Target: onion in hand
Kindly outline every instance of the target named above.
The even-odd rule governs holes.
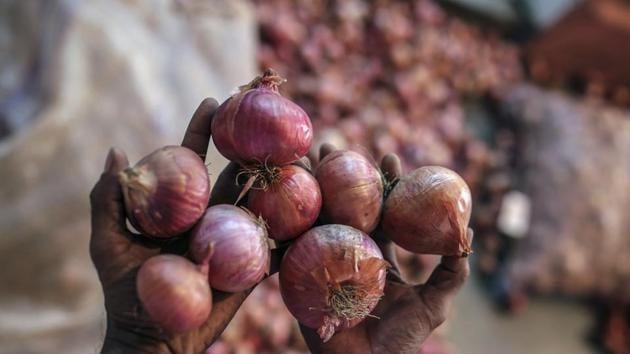
[[[456,173],[446,168],[437,166],[424,166],[401,178],[388,196],[384,208],[382,222],[383,231],[388,235],[391,240],[403,248],[412,252],[426,254],[436,254],[448,256],[467,256],[471,251],[467,238],[467,227],[470,219],[472,203],[470,191],[465,181]]]
[[[119,178],[123,191],[127,215],[132,225],[142,233],[150,236],[163,238],[175,236],[184,232],[191,228],[203,214],[207,206],[210,193],[210,184],[207,169],[204,163],[196,153],[184,147],[176,146],[167,146],[155,151],[141,160],[133,167],[129,167],[120,173]]]
[[[221,204],[209,207],[200,222],[193,228],[190,247],[192,258],[197,262],[202,262],[206,249],[211,248],[214,253],[209,262],[210,270],[208,279],[212,288],[228,292],[236,292],[248,289],[260,282],[269,271],[270,263],[270,252],[264,222],[245,210],[228,204]]]
[[[345,150],[337,150],[326,155],[319,164],[316,170],[315,176],[320,185],[323,201],[322,208],[324,219],[330,223],[348,225],[367,233],[373,231],[378,224],[383,201],[384,186],[382,177],[378,169],[365,157],[357,152]]]
[[[239,162],[244,165],[259,164],[265,164],[281,166],[297,160],[306,154],[310,148],[313,136],[311,121],[307,114],[296,104],[280,95],[277,87],[285,81],[269,68],[262,76],[258,77],[248,84],[240,88],[240,92],[227,99],[218,109],[213,119],[211,128],[213,140],[219,152],[230,160]]]
[[[153,257],[144,262],[138,272],[136,283],[138,296],[146,312],[161,328],[170,333],[180,333],[193,330],[201,326],[207,319],[211,311],[212,303],[212,294],[207,281],[208,272],[207,255],[202,265],[198,266],[181,256],[165,254]]]
[[[316,220],[320,212],[322,202],[320,188],[316,180],[308,171],[301,167],[293,165],[289,165],[278,168],[271,168],[267,176],[262,176],[262,186],[250,190],[248,194],[247,206],[254,214],[262,217],[268,225],[270,237],[277,240],[287,240],[297,237],[309,229]]]
[[[373,240],[363,232],[345,225],[325,225],[311,229],[295,240],[286,252],[281,264],[279,275],[282,297],[289,310],[303,325],[315,329],[323,341],[329,340],[336,331],[353,327],[362,321],[374,308],[383,294],[388,263],[384,261],[380,250]]]

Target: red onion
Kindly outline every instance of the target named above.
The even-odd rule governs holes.
[[[214,252],[209,262],[209,281],[211,286],[216,289],[229,292],[236,292],[248,289],[259,283],[269,271],[270,261],[270,252],[267,237],[267,231],[262,220],[258,219],[246,210],[228,204],[221,204],[209,207],[200,222],[193,228],[190,248],[192,257],[197,263],[203,259],[205,250],[210,246]]]
[[[279,168],[273,168],[262,188],[249,190],[247,206],[255,215],[260,215],[266,222],[269,229],[270,237],[279,240],[288,240],[298,236],[308,230],[316,220],[319,214],[322,202],[320,189],[316,179],[306,170],[296,165],[289,165]]]
[[[382,205],[384,187],[382,177],[378,169],[365,157],[357,152],[345,150],[338,150],[329,154],[321,161],[316,170],[315,176],[320,185],[323,202],[322,209],[324,218],[331,223],[349,225],[367,233],[372,232],[378,223]]]
[[[313,228],[295,240],[286,253],[281,264],[279,275],[282,297],[288,309],[303,325],[315,329],[323,341],[329,340],[336,331],[353,327],[362,321],[374,309],[383,293],[387,263],[383,258],[381,252],[373,240],[363,232],[345,225],[326,225]]]
[[[192,227],[203,214],[207,206],[210,192],[210,184],[207,169],[204,163],[196,153],[189,149],[178,146],[166,146],[155,151],[141,160],[133,167],[129,167],[120,173],[119,178],[123,191],[127,215],[133,226],[144,234],[155,237],[171,237],[182,233]]]
[[[472,203],[470,191],[465,181],[456,173],[446,168],[437,166],[424,166],[401,178],[389,195],[385,203],[382,221],[383,229],[390,239],[400,246],[415,253],[432,254],[451,256],[465,256],[471,252],[467,237],[467,226],[470,219]]]
[[[219,107],[212,121],[212,134],[214,142],[219,152],[229,159],[246,165],[254,163],[280,166],[287,164],[300,158],[308,152],[313,138],[311,120],[302,108],[279,94],[278,87],[285,80],[269,69],[264,74],[241,88],[239,92],[228,99]]]
[[[199,266],[180,256],[166,254],[153,257],[146,261],[139,269],[136,283],[138,296],[146,312],[161,328],[170,333],[181,333],[196,329],[206,321],[211,311],[212,303],[212,294],[207,281],[208,269],[207,258],[203,265]]]

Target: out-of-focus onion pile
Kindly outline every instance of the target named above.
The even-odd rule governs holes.
[[[493,93],[521,77],[517,48],[502,43],[495,37],[448,15],[430,1],[363,1],[357,0],[335,1],[294,1],[256,1],[260,27],[261,44],[259,51],[260,67],[272,67],[292,79],[283,86],[283,92],[307,111],[314,121],[319,142],[330,141],[338,145],[357,144],[364,146],[377,158],[391,151],[400,154],[406,170],[422,165],[437,164],[451,167],[462,173],[473,189],[481,167],[487,160],[486,148],[464,131],[463,98]]]

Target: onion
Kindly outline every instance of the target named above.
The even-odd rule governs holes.
[[[267,231],[262,220],[258,219],[246,210],[228,204],[220,204],[208,208],[202,219],[193,229],[190,247],[192,258],[198,263],[203,259],[205,250],[209,247],[214,251],[209,263],[209,282],[212,287],[219,290],[230,292],[236,292],[248,289],[259,283],[269,271],[270,263],[270,252],[267,237]]]
[[[309,229],[317,219],[320,211],[322,202],[320,189],[316,179],[306,170],[296,165],[288,165],[280,168],[274,168],[270,170],[270,175],[266,177],[263,187],[258,189],[251,189],[248,195],[247,206],[254,214],[262,217],[268,225],[270,237],[279,240],[288,240],[300,235]]]
[[[206,321],[211,311],[212,303],[212,294],[207,281],[208,267],[207,258],[202,265],[198,266],[181,256],[166,254],[153,257],[143,263],[138,272],[136,283],[138,296],[145,310],[153,321],[159,324],[161,328],[170,333],[181,333],[196,329]]]
[[[401,178],[389,195],[385,203],[382,221],[383,230],[389,237],[394,242],[407,250],[417,253],[451,256],[467,256],[471,251],[467,238],[467,226],[470,219],[472,203],[470,191],[465,181],[456,173],[446,168],[437,166],[424,166]]]
[[[311,229],[295,240],[286,252],[280,267],[279,276],[282,297],[288,309],[303,325],[315,329],[323,341],[329,340],[336,331],[353,327],[362,321],[374,308],[383,294],[387,263],[383,258],[379,249],[372,239],[364,233],[354,228],[343,225],[325,225]]]
[[[345,150],[339,150],[327,154],[317,167],[315,175],[321,189],[323,202],[322,209],[324,219],[330,223],[349,225],[367,233],[372,232],[378,223],[383,201],[383,193],[384,187],[382,177],[378,169],[365,157],[357,152]]]
[[[210,191],[210,184],[207,169],[204,163],[196,153],[189,149],[178,146],[166,146],[155,151],[141,160],[134,167],[130,167],[119,173],[119,179],[123,191],[127,215],[133,226],[144,234],[155,237],[170,237],[180,234],[189,229],[198,221],[207,207]]]
[[[308,152],[313,138],[311,120],[302,108],[279,94],[278,87],[284,80],[269,68],[262,76],[258,77],[248,84],[240,88],[240,92],[232,96],[219,107],[212,121],[212,134],[214,142],[219,152],[229,159],[246,165],[254,163],[281,166],[287,164],[300,158]]]

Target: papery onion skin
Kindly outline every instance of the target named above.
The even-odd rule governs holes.
[[[337,150],[324,157],[317,167],[315,175],[322,192],[322,213],[325,220],[330,223],[348,225],[367,233],[373,231],[378,224],[382,207],[384,186],[382,177],[378,169],[365,157],[359,153],[347,150]]]
[[[297,237],[309,229],[315,222],[320,212],[322,201],[319,185],[315,179],[307,170],[295,165],[289,165],[276,169],[271,181],[263,188],[249,190],[247,206],[254,214],[262,217],[268,225],[270,237],[277,240],[287,240]]]
[[[176,236],[190,229],[202,216],[207,206],[210,193],[210,182],[206,166],[199,156],[188,148],[177,146],[167,146],[157,150],[143,158],[134,167],[130,167],[119,173],[119,180],[123,191],[127,216],[133,226],[143,234],[154,237],[165,238]]]
[[[382,295],[385,284],[387,263],[378,247],[370,237],[361,231],[346,225],[324,225],[313,228],[295,240],[284,255],[280,268],[279,275],[282,297],[289,311],[305,326],[316,329],[322,340],[327,341],[337,331],[353,327],[362,321],[368,313],[372,311]],[[357,317],[341,315],[338,307],[332,306],[334,294],[339,294],[339,289],[351,289],[359,295],[358,302],[350,303],[346,310],[358,313]]]
[[[287,164],[299,159],[307,153],[311,145],[313,136],[311,120],[301,107],[279,94],[278,85],[284,81],[271,70],[267,70],[262,76],[257,78],[248,85],[242,87],[240,92],[232,96],[220,105],[212,121],[212,134],[213,140],[219,152],[228,159],[245,165],[256,164],[266,164],[280,166]]]
[[[191,232],[190,251],[193,259],[198,263],[203,259],[205,250],[210,246],[214,252],[209,262],[210,271],[208,279],[213,289],[229,292],[236,292],[248,289],[260,282],[269,271],[270,263],[270,252],[267,237],[267,232],[263,222],[247,211],[232,205],[220,204],[208,208],[205,214]]]
[[[403,248],[412,252],[426,254],[435,254],[447,256],[465,256],[471,252],[466,235],[472,207],[471,195],[468,185],[458,174],[451,170],[440,166],[424,166],[402,177],[388,196],[384,208],[382,222],[383,231],[388,235],[391,240]]]
[[[207,281],[208,265],[198,266],[181,256],[165,254],[153,257],[144,262],[138,272],[136,283],[138,296],[145,310],[151,319],[157,323],[164,330],[170,333],[181,333],[190,331],[200,327],[207,319],[212,309],[212,294]]]

